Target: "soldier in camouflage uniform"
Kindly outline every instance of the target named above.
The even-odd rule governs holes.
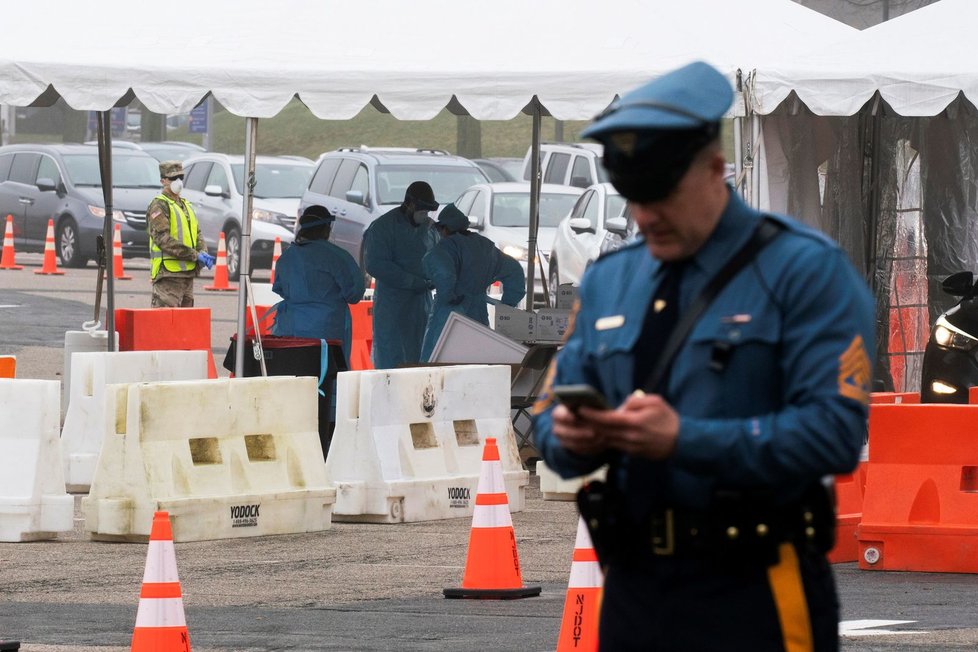
[[[194,305],[193,284],[201,265],[212,267],[215,259],[208,254],[197,220],[190,202],[180,198],[184,178],[182,162],[177,161],[163,161],[159,166],[161,176],[162,192],[153,199],[147,210],[147,224],[150,240],[152,290],[152,307],[190,307]]]

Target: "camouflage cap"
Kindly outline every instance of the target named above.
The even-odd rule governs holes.
[[[162,161],[159,165],[160,174],[161,178],[169,177],[182,174],[184,173],[182,161]]]

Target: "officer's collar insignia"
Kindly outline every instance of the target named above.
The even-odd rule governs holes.
[[[625,322],[625,317],[621,314],[599,318],[595,323],[595,330],[600,331],[613,329],[621,327]]]
[[[724,316],[720,318],[721,323],[730,324],[740,324],[749,323],[752,319],[752,315],[748,314],[733,314],[735,315]]]
[[[617,132],[610,135],[610,139],[615,148],[624,155],[629,157],[633,156],[635,150],[637,139],[637,132]]]
[[[839,367],[838,378],[839,394],[865,404],[869,404],[869,397],[871,377],[871,364],[862,337],[857,335],[839,358]]]

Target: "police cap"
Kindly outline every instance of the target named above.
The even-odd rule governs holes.
[[[733,91],[730,84],[720,72],[703,62],[694,62],[664,75],[626,94],[611,105],[584,130],[581,135],[602,142],[605,148],[603,160],[611,181],[623,196],[632,201],[647,202],[662,200],[674,189],[699,151],[718,137],[721,119],[733,101]]]

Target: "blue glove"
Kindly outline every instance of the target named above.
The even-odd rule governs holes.
[[[199,252],[197,257],[197,261],[208,269],[212,269],[216,261],[215,257],[205,252]]]

